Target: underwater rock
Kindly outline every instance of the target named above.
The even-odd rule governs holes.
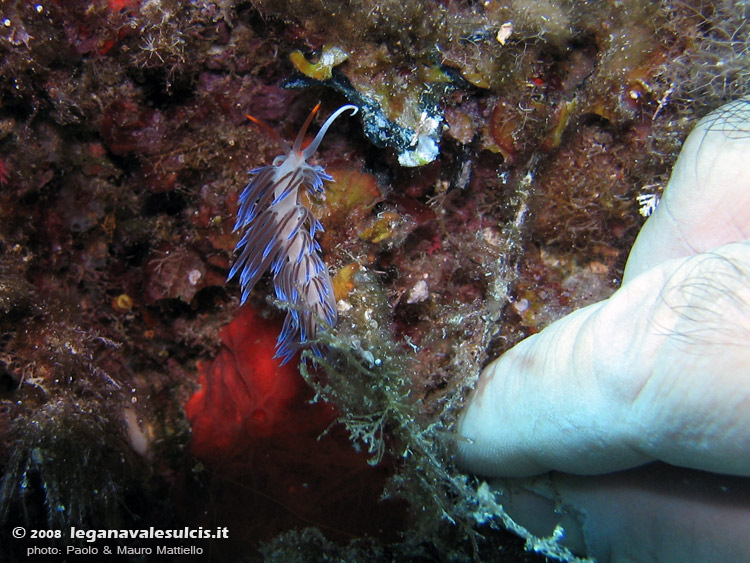
[[[440,106],[441,96],[454,87],[444,82],[426,87],[418,92],[410,91],[406,96],[410,100],[396,119],[390,120],[380,103],[371,96],[356,89],[345,75],[333,68],[331,78],[322,80],[306,77],[288,80],[284,86],[288,88],[302,88],[319,85],[327,86],[344,95],[349,101],[360,109],[365,133],[368,139],[377,147],[389,147],[396,150],[399,164],[406,167],[418,167],[434,161],[440,153],[439,145],[444,125],[444,119]],[[310,72],[314,77],[318,74]]]

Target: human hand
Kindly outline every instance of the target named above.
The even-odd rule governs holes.
[[[750,241],[750,99],[730,103],[703,119],[686,141],[659,207],[644,226],[630,254],[622,287],[609,299],[577,311],[523,341],[486,368],[459,423],[458,461],[464,468],[487,476],[524,477],[555,470],[578,475],[600,475],[658,461],[701,471],[689,471],[664,465],[599,477],[561,476],[506,485],[504,505],[532,527],[565,521],[571,546],[602,558],[674,560],[687,545],[690,553],[719,554],[719,546],[732,546],[724,555],[750,554],[750,546],[730,541],[733,533],[741,540],[750,530],[750,481],[718,475],[750,477]],[[732,495],[722,494],[722,487],[730,487]],[[677,490],[686,477],[691,484]]]

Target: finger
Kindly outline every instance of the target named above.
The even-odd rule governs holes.
[[[485,369],[458,425],[457,459],[466,469],[489,476],[528,476],[552,470],[581,474],[596,474],[632,467],[657,459],[689,467],[750,476],[750,385],[748,344],[750,332],[750,242],[729,244],[711,253],[667,261],[634,278],[609,299],[577,311],[515,346]]]

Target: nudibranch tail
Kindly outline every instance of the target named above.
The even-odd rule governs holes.
[[[316,232],[324,230],[322,225],[302,202],[300,188],[305,187],[310,193],[323,193],[323,182],[334,180],[321,166],[311,166],[306,161],[316,150],[333,121],[345,111],[357,112],[358,108],[352,105],[342,106],[327,119],[309,146],[301,151],[301,146],[307,130],[320,104],[318,104],[308,117],[291,147],[265,124],[252,116],[247,116],[278,140],[284,151],[272,164],[251,171],[252,178],[240,196],[238,215],[234,229],[245,230],[235,249],[238,255],[229,273],[229,280],[239,274],[241,289],[241,304],[246,301],[252,289],[264,272],[270,269],[274,277],[274,287],[277,298],[290,306],[277,343],[276,356],[282,358],[284,363],[292,357],[299,346],[315,339],[320,330],[337,323],[336,305],[329,272],[320,255],[320,247],[314,237]],[[318,347],[311,343],[312,350],[319,354]]]

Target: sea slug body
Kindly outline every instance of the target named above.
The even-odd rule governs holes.
[[[334,112],[325,122],[311,143],[303,151],[301,147],[308,127],[320,104],[317,105],[308,117],[291,147],[275,133],[271,131],[285,153],[277,156],[272,164],[252,170],[252,178],[240,196],[238,215],[234,230],[244,233],[234,249],[239,254],[229,274],[229,280],[238,274],[242,291],[241,304],[246,301],[252,289],[264,272],[270,268],[273,274],[276,297],[290,306],[277,342],[276,356],[286,363],[300,346],[316,338],[322,322],[332,327],[337,323],[337,312],[329,271],[320,256],[320,247],[314,237],[317,231],[322,231],[322,225],[301,200],[301,188],[306,188],[312,194],[324,194],[323,181],[334,181],[320,165],[311,166],[306,162],[318,147],[328,129],[337,117],[347,110],[356,115],[358,108],[353,105],[344,105]],[[270,131],[267,127],[252,116],[248,118]],[[312,349],[319,354],[318,346],[311,344]]]

